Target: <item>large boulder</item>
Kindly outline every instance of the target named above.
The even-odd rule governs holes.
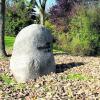
[[[10,68],[11,72],[14,76],[17,81],[18,82],[23,83],[31,79],[34,79],[40,76],[48,74],[51,72],[55,72],[55,66],[54,57],[52,51],[52,46],[53,38],[49,30],[48,30],[44,27],[41,25],[33,24],[31,25],[26,27],[20,31],[16,38],[14,45],[12,56],[10,62]]]

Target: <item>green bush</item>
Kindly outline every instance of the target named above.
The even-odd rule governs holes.
[[[92,7],[92,10],[90,7],[89,10],[87,12],[89,18],[91,22],[91,29],[94,34],[93,36],[92,34],[92,40],[91,44],[93,48],[96,55],[100,55],[100,7]],[[94,40],[94,41],[93,42],[93,40]]]
[[[95,27],[95,30],[94,27],[91,28],[92,25],[93,27],[93,16],[95,20],[96,19],[95,15],[89,16],[88,11],[89,10],[87,10],[83,7],[79,7],[77,11],[75,16],[73,16],[73,18],[71,20],[70,25],[69,34],[68,34],[70,39],[69,40],[68,42],[67,40],[67,47],[68,45],[67,49],[68,47],[67,51],[71,54],[76,55],[94,55],[99,54],[96,52],[100,52],[96,49],[100,47],[100,39],[99,41],[100,36],[97,32]],[[91,18],[92,16],[92,20]]]
[[[55,50],[59,50],[61,53],[61,51],[64,52],[67,46],[65,45],[67,44],[66,40],[66,36],[62,31],[62,33],[57,31],[56,28],[56,26],[49,21],[47,21],[46,20],[45,25],[48,29],[52,31],[52,35],[53,35],[55,42],[53,45],[53,47]]]
[[[94,56],[95,55],[100,55],[100,27],[99,29],[100,25],[100,17],[99,12],[100,14],[100,8],[92,8],[92,11],[89,7],[88,9],[82,6],[79,6],[76,10],[76,12],[74,16],[70,19],[68,32],[67,33],[61,32],[59,32],[57,31],[55,26],[51,23],[49,22],[51,21],[46,21],[45,26],[46,24],[46,27],[50,29],[50,31],[51,29],[53,34],[56,39],[56,43],[54,43],[54,49],[56,49],[64,51],[68,53],[68,54],[75,55],[79,55],[83,56],[88,55],[88,56],[90,55]]]
[[[56,29],[55,25],[52,24],[50,21],[47,20],[45,21],[45,27],[48,28],[49,30],[51,30],[53,36],[55,41],[56,40],[56,42],[53,44],[53,48],[57,50],[58,49],[58,35],[59,35],[59,33],[57,33],[55,29]],[[57,40],[56,39],[57,39]]]

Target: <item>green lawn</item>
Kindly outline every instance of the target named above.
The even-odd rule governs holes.
[[[11,52],[13,48],[14,40],[15,42],[15,37],[5,36],[5,42],[6,50],[9,52]]]
[[[6,51],[10,53],[12,52],[13,46],[15,39],[15,37],[7,36],[5,36],[5,41]],[[53,49],[53,52],[56,53],[66,53],[60,50]]]

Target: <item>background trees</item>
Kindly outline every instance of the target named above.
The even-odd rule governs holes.
[[[56,0],[56,6],[55,4],[52,8],[51,6],[50,13],[50,19],[52,23],[53,23],[58,27],[60,28],[57,28],[57,30],[65,32],[68,31],[68,24],[75,11],[76,4],[80,4],[81,1],[79,0]]]
[[[11,1],[7,1],[6,4],[7,4],[6,15],[6,26],[5,30],[6,28],[5,32],[10,35],[17,35],[20,30],[24,27],[28,25],[33,24],[36,17],[35,18],[35,14],[34,16],[32,12],[33,9],[32,8],[34,4],[30,4],[32,3],[26,0],[13,0],[13,2],[12,0],[10,4],[9,2]]]
[[[53,33],[56,38],[57,38],[57,43],[56,41],[55,47],[61,49],[65,51],[69,54],[78,55],[98,55],[100,54],[99,50],[100,52],[100,24],[99,19],[100,21],[100,15],[97,14],[100,13],[100,7],[98,6],[97,5],[98,0],[95,3],[95,0],[89,1],[88,2],[84,0],[85,1],[79,0],[57,0],[57,4],[50,9],[50,18],[49,23],[53,24],[55,25],[53,30],[57,30]],[[98,23],[97,21],[98,19]]]
[[[47,0],[38,0],[40,1],[33,0],[27,1],[29,0],[7,0],[6,3],[7,8],[6,11],[6,26],[5,30],[7,35],[12,34],[10,35],[15,35],[24,27],[33,23],[35,23],[36,20],[38,24],[39,22],[47,27],[52,31],[54,36],[56,40],[56,43],[54,44],[54,48],[62,50],[68,53],[68,54],[79,55],[100,55],[100,14],[99,16],[100,11],[100,7],[97,2],[99,1],[97,0],[92,0],[91,2],[88,0],[88,2],[84,0],[56,0],[56,4],[50,8],[50,12],[45,12],[45,9]],[[36,5],[40,12],[40,17],[35,13],[34,7],[36,7]],[[46,18],[47,15],[47,20]],[[5,42],[0,42],[3,43]]]
[[[24,27],[31,24],[35,23],[39,23],[39,21],[43,26],[45,22],[45,13],[46,1],[48,0],[39,0],[39,2],[38,2],[35,0],[29,0],[31,1],[25,0],[7,0],[6,3],[7,8],[6,11],[6,23],[5,21],[6,26],[5,30],[6,34],[11,35],[17,35],[20,30]],[[39,20],[39,16],[37,15],[36,14],[34,8],[37,7],[40,13],[40,21]]]
[[[39,3],[35,0],[36,7],[38,8],[40,15],[40,24],[44,25],[45,23],[45,12],[46,4],[47,0],[39,0]]]

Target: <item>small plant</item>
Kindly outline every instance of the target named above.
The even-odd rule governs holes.
[[[69,74],[66,79],[73,80],[89,80],[90,78],[84,75],[80,74]]]
[[[15,81],[7,74],[9,73],[3,73],[0,75],[0,79],[4,82],[3,83],[8,85],[15,84]]]
[[[26,85],[21,83],[17,83],[14,79],[10,77],[8,73],[3,73],[0,75],[0,79],[3,83],[3,84],[11,86],[13,86],[13,88],[15,91],[18,90],[22,91],[22,90],[26,88]]]
[[[21,91],[25,89],[26,87],[27,86],[23,83],[18,83],[20,84],[15,84],[14,89],[16,90],[20,90]]]

